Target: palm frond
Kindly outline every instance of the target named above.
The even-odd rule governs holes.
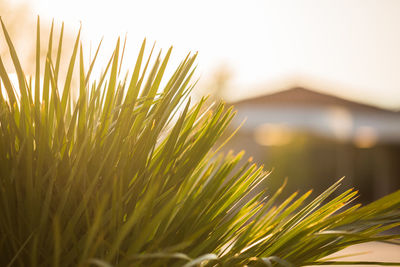
[[[142,44],[132,74],[120,78],[123,49],[119,40],[102,74],[94,80],[91,75],[100,44],[93,59],[86,62],[78,31],[72,54],[66,61],[69,66],[66,75],[60,75],[60,66],[63,62],[62,37],[63,25],[58,44],[53,43],[53,25],[49,38],[46,62],[41,62],[37,52],[34,85],[25,75],[3,21],[1,21],[3,31],[18,78],[18,86],[13,84],[0,58],[0,77],[3,90],[0,95],[0,218],[0,264],[20,266],[147,266],[240,266],[244,265],[291,266],[339,264],[344,263],[323,260],[329,255],[351,245],[364,242],[397,239],[398,235],[382,234],[400,224],[400,190],[366,206],[352,205],[358,192],[350,189],[330,201],[326,201],[340,185],[340,180],[315,199],[309,201],[310,191],[300,196],[296,192],[280,204],[276,201],[284,186],[275,192],[268,192],[268,172],[250,162],[242,163],[243,152],[214,155],[213,146],[226,130],[235,113],[223,103],[217,103],[213,109],[207,109],[205,98],[195,103],[190,99],[196,54],[188,54],[168,80],[164,81],[172,48],[164,54],[160,53],[153,59],[154,45],[149,56],[145,58],[146,40]],[[36,38],[40,39],[40,26],[38,21]],[[53,46],[56,46],[57,57],[52,59]],[[40,50],[40,42],[36,41],[36,52]],[[74,73],[78,75],[78,82],[74,82]],[[60,77],[66,77],[63,85]]]

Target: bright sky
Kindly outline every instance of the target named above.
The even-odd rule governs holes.
[[[106,50],[112,51],[110,45],[114,45],[117,35],[128,33],[128,61],[133,62],[141,42],[145,36],[151,42],[156,40],[159,48],[167,49],[170,45],[174,46],[173,58],[178,62],[188,51],[199,51],[198,65],[200,75],[205,79],[222,64],[228,65],[234,74],[228,99],[248,97],[279,89],[273,86],[286,79],[295,77],[316,89],[390,108],[400,108],[400,0],[283,0],[275,1],[239,0],[203,0],[199,1],[183,0],[129,0],[31,0],[37,14],[49,18],[54,17],[59,21],[63,20],[73,29],[79,29],[79,21],[82,21],[84,38],[93,41],[93,46],[104,34]]]

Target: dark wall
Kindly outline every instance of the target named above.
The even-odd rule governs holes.
[[[225,150],[232,149],[236,152],[246,150],[246,159],[252,155],[256,163],[263,164],[267,170],[273,170],[269,185],[272,191],[278,188],[286,177],[288,177],[287,194],[297,191],[304,192],[312,188],[315,194],[320,193],[341,177],[345,176],[340,192],[353,187],[360,191],[359,201],[367,203],[396,190],[400,189],[400,146],[391,144],[379,144],[370,148],[357,148],[352,143],[340,142],[300,133],[296,135],[289,144],[281,146],[271,146],[267,147],[258,145],[255,141],[252,133],[239,132],[226,146]]]

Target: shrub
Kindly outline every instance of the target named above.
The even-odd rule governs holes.
[[[107,66],[98,79],[91,79],[91,74],[99,49],[95,53],[94,59],[86,65],[78,36],[75,43],[64,83],[61,83],[59,69],[62,51],[62,35],[57,45],[52,41],[53,25],[48,44],[48,52],[56,45],[58,53],[55,57],[49,52],[45,62],[40,62],[40,33],[38,20],[36,69],[34,82],[25,76],[10,38],[3,23],[2,27],[18,79],[18,88],[14,88],[0,59],[0,75],[3,86],[0,96],[0,246],[2,266],[84,266],[88,265],[117,266],[195,266],[278,265],[291,266],[329,264],[323,258],[352,244],[376,240],[390,240],[399,236],[379,234],[398,225],[400,220],[400,192],[396,192],[367,206],[349,205],[356,197],[357,192],[351,189],[328,201],[327,199],[339,186],[340,180],[315,199],[307,201],[310,191],[298,197],[296,192],[282,203],[275,202],[284,187],[269,195],[266,188],[267,173],[249,161],[243,165],[239,162],[244,153],[219,155],[211,149],[233,118],[234,112],[220,103],[210,110],[205,105],[205,98],[192,105],[189,96],[196,55],[189,54],[180,64],[161,90],[160,86],[171,52],[170,48],[162,58],[161,51],[153,61],[144,57],[145,40],[140,50],[132,74],[120,77],[122,54],[119,40]],[[73,87],[72,79],[75,61],[79,61],[79,79],[77,88]],[[78,97],[72,97],[72,90],[78,90]]]

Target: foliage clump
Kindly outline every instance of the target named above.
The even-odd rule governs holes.
[[[211,149],[233,118],[234,112],[220,103],[210,110],[206,106],[204,98],[192,105],[188,96],[192,86],[193,64],[197,55],[188,55],[161,89],[160,85],[171,53],[170,48],[162,58],[161,53],[151,62],[152,51],[146,59],[144,40],[132,72],[120,78],[122,54],[119,41],[103,73],[95,81],[90,77],[99,48],[93,59],[86,65],[78,34],[69,63],[68,73],[61,75],[59,69],[62,52],[62,33],[57,45],[53,38],[53,26],[49,37],[48,51],[58,50],[55,56],[49,51],[46,62],[40,62],[40,41],[35,42],[37,53],[34,82],[23,73],[17,54],[2,21],[4,34],[18,79],[18,89],[13,86],[1,59],[0,64],[1,89],[0,104],[0,266],[182,266],[241,266],[245,265],[294,266],[332,263],[321,259],[352,244],[376,240],[388,240],[399,237],[379,234],[398,225],[400,220],[400,192],[396,192],[367,206],[347,205],[356,198],[357,192],[350,189],[327,202],[327,198],[339,187],[340,180],[315,199],[308,201],[310,191],[298,197],[296,192],[280,204],[276,200],[283,187],[274,193],[268,192],[266,185],[267,173],[249,161],[243,165],[239,162],[243,154],[216,155]],[[74,65],[78,65],[79,80],[77,88],[73,87]],[[40,40],[39,21],[37,27],[37,40]],[[75,89],[79,93],[75,99],[71,94]],[[66,76],[64,83],[60,81],[60,76]]]

